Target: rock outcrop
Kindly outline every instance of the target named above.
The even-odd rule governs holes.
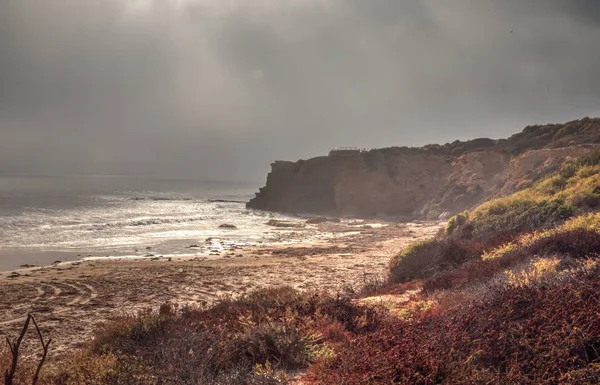
[[[282,212],[361,216],[402,216],[435,218],[446,212],[453,213],[464,210],[490,197],[508,194],[527,186],[556,169],[566,160],[575,159],[592,151],[600,144],[600,119],[586,118],[568,123],[529,127],[505,140],[479,139],[463,142],[457,141],[443,145],[428,145],[421,148],[396,147],[332,155],[293,162],[276,161],[273,165],[266,184],[246,206],[251,208]]]

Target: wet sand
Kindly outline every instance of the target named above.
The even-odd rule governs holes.
[[[0,250],[0,273],[6,271],[17,269],[29,266],[45,266],[50,265],[57,261],[77,261],[82,254],[75,252],[55,251],[26,250],[15,248],[8,248]]]
[[[86,260],[25,269],[14,272],[0,273],[0,338],[16,335],[28,312],[35,314],[45,334],[53,338],[52,357],[57,357],[80,346],[91,337],[95,328],[115,315],[157,309],[162,303],[176,303],[182,305],[210,304],[223,296],[237,296],[264,287],[287,285],[303,290],[324,290],[332,292],[343,292],[349,287],[360,287],[367,280],[384,276],[390,258],[412,242],[430,237],[437,233],[442,225],[438,222],[378,223],[367,225],[346,222],[341,224],[327,223],[318,225],[319,231],[332,233],[333,237],[300,243],[272,246],[250,246],[228,252],[217,258],[200,257]]]

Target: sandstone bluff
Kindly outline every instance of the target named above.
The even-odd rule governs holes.
[[[585,155],[600,145],[600,118],[585,118],[563,124],[529,126],[507,139],[477,139],[465,142],[457,141],[443,145],[428,145],[420,148],[394,147],[366,151],[354,150],[335,151],[325,156],[295,162],[281,161],[274,162],[266,184],[246,206],[250,208],[292,213],[362,216],[386,216],[420,218],[436,218],[445,213],[451,214],[467,209],[488,198],[505,195],[526,187],[545,175],[555,171],[563,162]]]

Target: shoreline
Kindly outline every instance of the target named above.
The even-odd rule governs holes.
[[[375,228],[400,223],[412,223],[408,221],[390,221],[374,219],[345,219],[340,222],[329,222],[317,224],[306,224],[307,217],[301,217],[302,220],[289,220],[294,225],[290,228],[273,226],[264,237],[255,241],[241,241],[233,237],[226,237],[222,235],[208,237],[204,241],[192,238],[173,239],[165,241],[157,249],[155,243],[150,246],[140,245],[129,252],[110,252],[91,249],[79,249],[49,250],[37,248],[19,247],[0,248],[0,278],[4,275],[37,269],[49,268],[59,264],[65,264],[90,260],[142,260],[199,258],[204,259],[217,259],[226,257],[230,253],[237,253],[241,250],[256,247],[275,247],[283,245],[290,245],[352,235],[358,233],[366,227]],[[19,261],[14,263],[6,262],[12,260]],[[345,228],[340,231],[340,226]],[[168,245],[168,251],[164,248]],[[285,220],[279,222],[289,222]]]
[[[7,273],[0,273],[0,289],[4,294],[0,300],[0,337],[13,336],[21,326],[22,319],[30,312],[34,313],[45,332],[56,341],[52,351],[52,357],[59,358],[61,354],[72,351],[91,339],[94,331],[105,321],[118,314],[131,314],[155,310],[164,302],[181,306],[207,306],[223,297],[243,295],[259,288],[278,286],[290,286],[303,291],[316,291],[343,292],[350,287],[359,288],[367,279],[384,277],[390,257],[412,242],[433,237],[444,223],[437,222],[387,223],[350,232],[351,226],[347,224],[319,224],[319,231],[334,233],[331,238],[284,244],[248,246],[213,259],[194,256],[151,259],[111,259],[101,258],[67,262],[49,266],[17,270],[18,276],[9,279]]]

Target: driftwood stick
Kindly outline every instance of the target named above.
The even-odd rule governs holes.
[[[19,349],[21,344],[29,325],[29,324],[32,317],[29,313],[22,330],[17,340],[11,343],[7,337],[7,341],[10,347],[12,358],[11,368],[5,371],[5,385],[13,385],[13,380],[17,367],[19,355]]]
[[[40,329],[34,317],[31,315],[31,319],[35,327],[41,343],[43,350],[43,355],[38,365],[34,376],[32,381],[32,385],[36,385],[38,380],[41,369],[45,362],[48,353],[48,349],[51,342],[52,342],[52,337],[45,343]]]

